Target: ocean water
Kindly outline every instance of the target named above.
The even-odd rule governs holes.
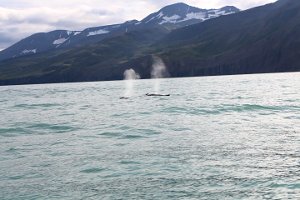
[[[130,99],[120,99],[127,85],[126,81],[16,86],[0,87],[0,199],[174,199],[300,199],[300,73],[287,73],[195,78],[171,79],[160,80],[160,93],[170,93],[171,97],[149,97],[144,94],[154,91],[155,80],[145,80],[133,81]]]

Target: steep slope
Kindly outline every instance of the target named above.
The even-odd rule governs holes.
[[[65,82],[84,81],[107,80],[111,80],[122,79],[124,70],[128,68],[127,61],[131,59],[135,59],[144,56],[143,52],[147,52],[150,45],[160,40],[164,35],[168,33],[167,29],[161,26],[154,26],[149,29],[138,30],[129,32],[113,38],[108,38],[98,43],[88,45],[71,49],[32,55],[4,61],[0,65],[0,85],[19,84]]]
[[[213,18],[223,15],[226,15],[238,12],[239,9],[232,7],[226,7],[219,9],[204,10],[181,3],[164,7],[159,11],[150,15],[141,21],[134,20],[125,22],[126,23],[89,28],[82,31],[75,31],[59,30],[46,33],[38,33],[24,39],[10,47],[0,52],[0,61],[2,60],[35,54],[52,50],[53,51],[65,48],[71,48],[82,45],[86,45],[98,42],[108,38],[119,36],[127,32],[145,29],[149,29],[150,27],[159,25],[167,28],[171,30],[207,20]],[[154,17],[158,15],[160,17]]]
[[[281,0],[276,3],[248,10],[234,15],[226,16],[202,23],[174,31],[157,44],[161,50],[161,55],[166,61],[170,67],[173,76],[188,76],[229,74],[248,73],[275,72],[296,71],[300,71],[300,50],[299,46],[300,42],[300,6],[300,2],[292,0]]]

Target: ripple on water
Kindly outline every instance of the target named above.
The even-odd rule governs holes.
[[[79,171],[82,173],[90,174],[91,173],[99,173],[105,170],[106,169],[100,168],[94,167],[96,168],[90,168]]]
[[[4,152],[11,153],[15,153],[19,150],[18,149],[11,147],[13,148],[10,148]]]
[[[142,164],[140,162],[128,160],[123,160],[119,162],[120,164],[127,165],[137,165]]]
[[[118,118],[131,117],[132,115],[132,114],[125,112],[121,113],[113,114],[110,116],[113,118]]]
[[[121,135],[121,133],[119,132],[104,132],[97,135],[99,135],[108,137],[113,138],[122,136]]]
[[[187,108],[179,107],[169,107],[162,110],[162,113],[165,113],[177,115],[183,114],[194,115],[213,115],[220,114],[220,111],[216,110],[200,108],[193,108],[185,107]]]
[[[18,176],[13,176],[9,177],[9,180],[18,180],[26,178],[25,177],[25,175],[16,175]]]
[[[125,135],[124,135],[120,138],[123,139],[136,139],[147,138],[145,136],[139,135],[135,134],[137,135],[131,134],[127,134]]]
[[[27,134],[31,134],[29,133],[31,132],[26,129],[18,127],[15,127],[11,128],[0,128],[0,136],[5,137],[14,137],[20,135]]]
[[[108,138],[125,139],[138,139],[147,137],[143,134],[136,132],[129,132],[122,131],[118,132],[104,132],[97,135],[103,136]],[[152,134],[156,134],[157,133],[152,132]]]
[[[300,107],[296,106],[291,106],[287,105],[281,106],[270,106],[254,104],[249,104],[235,105],[227,104],[229,105],[223,104],[225,105],[218,106],[216,107],[218,111],[222,112],[220,113],[229,112],[240,112],[259,111],[267,111],[274,112],[290,110],[300,110]]]
[[[225,104],[216,106],[210,108],[184,107],[171,107],[165,108],[161,111],[164,113],[175,114],[179,114],[200,115],[218,115],[226,113],[235,112],[247,112],[264,111],[269,113],[261,113],[264,114],[268,114],[276,112],[294,110],[292,111],[299,110],[300,112],[300,107],[298,106],[285,105],[281,106],[271,106],[252,104],[241,104],[243,105],[238,104],[234,105],[234,104]]]
[[[14,108],[20,108],[25,109],[23,108],[29,109],[33,109],[37,108],[35,109],[45,108],[49,108],[61,106],[60,104],[50,103],[45,103],[41,104],[18,104],[14,105]]]
[[[174,131],[179,132],[192,131],[192,129],[183,127],[176,127],[171,129]]]
[[[69,132],[77,130],[79,130],[79,128],[77,127],[66,125],[53,124],[43,123],[37,123],[29,126],[26,128],[32,129],[34,131],[39,131],[46,132],[48,133],[49,131],[59,133]]]
[[[300,189],[300,180],[299,183],[273,183],[269,186],[272,188],[280,188],[295,189]]]
[[[136,129],[137,133],[139,133],[145,135],[156,135],[161,134],[161,131],[153,130],[154,129],[149,129],[143,128],[145,129]]]

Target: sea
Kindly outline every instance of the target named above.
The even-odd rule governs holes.
[[[300,73],[280,73],[276,74],[266,74],[145,80],[124,81],[7,86],[0,87],[0,200],[63,199],[71,200],[78,199],[105,199],[109,200],[134,199],[172,199],[254,199],[300,199]],[[157,85],[160,94],[170,94],[170,96],[146,96],[145,93],[153,93]],[[129,97],[120,99],[125,94]]]

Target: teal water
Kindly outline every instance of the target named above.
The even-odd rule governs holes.
[[[148,97],[143,94],[153,91],[154,80],[141,80],[135,82],[132,97],[126,100],[118,98],[124,94],[125,81],[106,82],[36,85],[0,87],[0,199],[179,199],[300,199],[300,73],[285,74],[251,75],[198,78],[170,79],[161,80],[161,93],[171,93],[171,97]]]

